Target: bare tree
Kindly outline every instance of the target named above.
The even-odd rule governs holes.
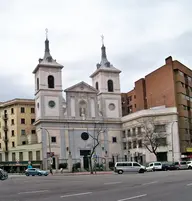
[[[101,134],[106,131],[102,129],[102,127],[97,129],[95,128],[94,132],[94,136],[90,134],[89,135],[93,140],[93,146],[89,156],[89,157],[90,173],[93,174],[92,158],[95,152],[97,147],[102,143],[102,140],[100,138]]]
[[[138,135],[142,140],[142,145],[151,153],[153,153],[156,157],[157,160],[157,149],[161,146],[167,146],[167,135],[166,131],[161,129],[162,124],[158,121],[157,121],[155,117],[146,117],[148,118],[143,118],[139,120],[138,121],[140,125],[142,131]]]

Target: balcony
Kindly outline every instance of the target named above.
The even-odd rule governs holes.
[[[6,124],[4,127],[3,125],[3,130],[6,131],[8,131],[8,126]]]
[[[4,114],[3,117],[4,120],[7,120],[8,119],[8,115],[6,114]]]

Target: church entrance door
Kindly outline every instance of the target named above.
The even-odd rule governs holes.
[[[84,169],[89,169],[89,160],[88,156],[90,155],[90,150],[80,150],[80,156],[83,156],[83,165]]]

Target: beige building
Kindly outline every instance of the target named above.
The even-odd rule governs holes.
[[[180,160],[182,157],[180,150],[179,138],[178,125],[178,113],[176,107],[165,108],[163,105],[162,107],[153,108],[136,112],[126,116],[122,117],[123,129],[122,136],[122,140],[123,154],[126,160],[139,161],[137,162],[143,163],[150,162],[158,160],[159,161],[173,161]],[[156,135],[161,141],[161,145],[156,149],[157,157],[152,153],[145,147],[146,142],[143,141],[148,131],[149,134]],[[152,150],[150,146],[147,147]]]
[[[32,99],[16,99],[7,101],[0,104],[0,165],[7,169],[10,169],[10,167],[19,167],[22,169],[27,166],[29,161],[36,166],[40,166],[41,162],[41,143],[37,143],[37,138],[35,126],[33,124],[35,120],[35,101]]]

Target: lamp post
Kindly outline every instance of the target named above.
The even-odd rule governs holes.
[[[174,123],[179,122],[177,120],[175,121],[173,121],[171,127],[171,133],[172,147],[172,161],[174,164],[174,144],[173,131],[173,127]]]
[[[45,130],[47,134],[49,139],[48,140],[49,144],[49,148],[50,160],[50,171],[52,171],[52,157],[51,152],[52,154],[51,149],[51,144],[50,135],[49,131],[45,128],[40,128],[42,131],[44,129]]]

